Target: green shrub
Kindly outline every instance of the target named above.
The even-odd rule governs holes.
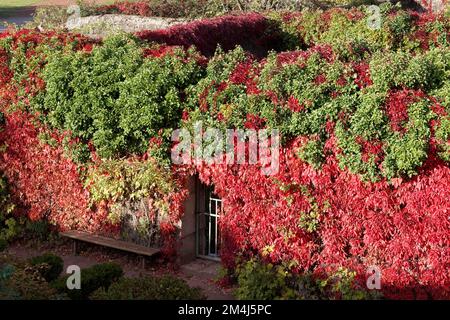
[[[438,141],[439,149],[441,158],[446,161],[450,162],[450,142],[449,144],[450,138],[450,118],[445,118],[441,120],[441,122],[436,131],[436,137]]]
[[[51,6],[47,6],[43,7],[38,7],[33,15],[33,20],[25,24],[25,28],[29,29],[33,29],[38,27],[49,30],[60,29],[64,28],[66,22],[68,18],[67,7]]]
[[[5,239],[1,239],[0,237],[0,252],[4,251],[5,250],[6,250],[8,243]]]
[[[106,263],[100,264],[85,269],[81,271],[81,289],[77,289],[69,290],[66,283],[68,276],[63,277],[59,279],[54,283],[54,287],[61,293],[66,293],[69,298],[73,300],[83,300],[88,299],[91,293],[100,288],[108,288],[111,284],[120,279],[123,275],[123,271],[121,267],[114,263]]]
[[[0,282],[9,279],[12,274],[14,273],[15,269],[13,265],[9,264],[4,264],[0,270]]]
[[[35,258],[30,259],[30,264],[33,266],[37,266],[43,264],[48,264],[49,268],[41,273],[42,277],[47,281],[50,282],[57,279],[63,270],[64,263],[62,258],[50,253],[48,253],[43,255],[34,257]]]
[[[316,46],[304,51],[276,54],[272,53],[262,62],[252,60],[239,48],[224,54],[220,51],[209,61],[205,76],[191,92],[189,118],[182,124],[190,129],[196,121],[202,121],[212,128],[243,128],[249,115],[262,119],[266,128],[279,130],[284,143],[302,136],[306,143],[299,149],[298,156],[316,169],[320,167],[330,149],[325,147],[331,136],[335,135],[338,149],[337,156],[340,167],[360,176],[366,181],[376,181],[381,179],[398,177],[409,178],[416,174],[427,158],[434,137],[431,122],[435,120],[442,123],[435,133],[439,143],[439,155],[443,160],[448,159],[448,138],[444,115],[433,111],[434,98],[448,111],[448,67],[450,59],[447,47],[434,47],[426,51],[414,53],[406,49],[391,51],[374,48],[372,53],[348,63],[343,59],[335,59],[328,49]],[[394,106],[405,108],[408,119],[401,130],[394,128],[396,113]],[[245,71],[254,81],[250,86],[243,77],[237,77]],[[302,15],[302,23],[307,24],[313,13]],[[332,15],[337,17],[344,16],[333,11]],[[429,97],[428,92],[434,93],[434,97]]]
[[[96,300],[192,300],[205,299],[199,288],[190,288],[185,281],[171,276],[157,277],[147,277],[133,278],[124,278],[113,284],[108,289],[102,288],[97,290],[91,295],[91,299]]]
[[[47,240],[48,238],[51,233],[49,222],[45,220],[40,220],[36,221],[30,220],[26,220],[24,224],[24,233],[27,238],[42,240]]]
[[[185,0],[181,1],[177,0],[156,0],[142,1],[138,2],[148,4],[142,11],[142,6],[134,6],[135,10],[130,4],[122,4],[123,10],[119,9],[119,6],[101,6],[84,1],[79,1],[82,16],[96,15],[109,13],[112,14],[122,13],[129,14],[138,14],[140,15],[179,18],[196,18],[216,16],[232,12],[242,11],[247,12],[251,11],[282,10],[297,10],[305,6],[315,6],[313,1],[302,2],[289,0],[273,0],[269,1],[253,0]],[[349,2],[349,0],[336,0],[343,2]],[[123,0],[118,3],[124,2]]]
[[[339,267],[335,272],[324,279],[316,279],[314,283],[314,291],[320,299],[331,299],[354,300],[360,300],[379,299],[382,297],[380,291],[370,291],[357,285],[355,282],[356,272],[349,270],[345,268]]]
[[[237,275],[238,288],[235,292],[237,298],[243,300],[263,300],[286,299],[292,299],[297,297],[296,292],[292,289],[288,287],[287,282],[289,275],[281,266],[276,266],[269,264],[263,263],[256,259],[252,259],[238,266],[236,271]]]
[[[0,300],[40,300],[57,299],[59,298],[55,291],[45,280],[41,275],[39,268],[33,267],[15,267],[14,272],[8,271],[9,274],[4,281],[0,281]]]
[[[15,218],[10,216],[14,209],[14,205],[12,204],[9,193],[7,182],[5,178],[0,175],[0,252],[5,249],[8,242],[12,240],[20,234],[20,228],[19,224]]]
[[[298,156],[303,160],[308,163],[314,168],[316,169],[320,169],[322,163],[323,163],[325,156],[324,157],[323,146],[323,142],[322,144],[320,140],[309,140],[303,147],[299,152]]]
[[[79,52],[55,52],[48,57],[49,62],[44,71],[43,76],[46,86],[46,91],[37,96],[32,103],[34,109],[47,115],[47,122],[54,127],[69,131],[84,142],[91,140],[100,156],[107,157],[133,153],[144,153],[148,148],[148,142],[151,137],[157,136],[160,128],[172,128],[176,126],[181,117],[183,94],[188,86],[197,82],[202,69],[195,59],[191,58],[195,53],[175,49],[173,53],[159,58],[143,58],[143,47],[134,37],[127,35],[118,35],[105,40],[101,46],[95,46],[90,54]]]

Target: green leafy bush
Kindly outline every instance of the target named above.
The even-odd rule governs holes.
[[[34,257],[30,259],[30,264],[33,266],[37,266],[42,264],[46,264],[50,267],[41,273],[42,277],[48,282],[50,282],[57,279],[63,270],[64,263],[62,258],[50,253],[48,253],[43,255]]]
[[[350,300],[373,299],[381,298],[380,293],[375,292],[371,292],[357,286],[355,280],[356,273],[344,268],[339,268],[331,274],[319,277],[313,275],[307,272],[300,274],[295,274],[289,271],[289,267],[281,265],[275,266],[269,263],[265,263],[258,259],[252,258],[239,266],[236,270],[238,288],[235,293],[238,299],[264,300],[283,299],[337,299]]]
[[[337,156],[341,169],[347,168],[367,181],[377,181],[384,178],[402,177],[407,178],[417,174],[419,168],[425,163],[434,138],[431,122],[443,123],[437,129],[436,134],[440,144],[441,158],[445,160],[448,147],[445,120],[448,108],[447,87],[449,53],[445,46],[431,48],[426,51],[413,53],[409,50],[386,51],[381,48],[373,48],[374,54],[347,61],[345,57],[338,58],[328,45],[321,45],[302,50],[269,55],[264,61],[258,62],[249,57],[239,48],[224,54],[219,51],[209,62],[206,75],[191,92],[189,118],[182,124],[189,128],[198,120],[213,128],[242,128],[253,125],[247,119],[259,118],[267,129],[279,129],[284,143],[300,137],[303,144],[297,155],[316,169],[320,168],[330,149],[325,147],[334,135],[338,149]],[[302,16],[302,24],[309,18],[312,13]],[[343,16],[331,10],[332,16]],[[428,92],[433,92],[435,96],[429,96]]]
[[[34,109],[47,114],[47,120],[50,125],[63,130],[68,130],[83,141],[91,140],[102,158],[133,153],[142,153],[147,150],[149,139],[158,134],[159,129],[175,127],[181,117],[183,95],[186,88],[197,81],[202,72],[200,66],[191,56],[196,54],[192,51],[185,52],[176,48],[172,54],[157,58],[153,57],[144,58],[143,48],[134,37],[125,35],[117,35],[104,41],[103,45],[94,47],[91,53],[79,52],[66,53],[57,52],[50,55],[43,76],[47,90],[34,99]]]
[[[141,0],[129,2],[125,1],[118,1],[112,5],[93,5],[85,1],[80,1],[81,7],[81,13],[83,16],[113,13],[117,13],[137,15],[179,18],[193,18],[208,17],[225,14],[225,13],[241,11],[246,12],[273,10],[295,10],[307,5],[314,6],[314,1],[302,1],[302,2],[287,0],[273,0],[269,1],[251,0],[185,0],[181,1],[177,0]],[[337,0],[345,2],[349,0]]]
[[[79,300],[88,299],[91,293],[100,288],[108,288],[111,284],[120,279],[123,275],[123,271],[121,267],[114,263],[105,263],[92,266],[92,267],[81,270],[81,289],[77,289],[69,290],[66,283],[68,276],[63,277],[57,280],[54,285],[58,292],[62,293],[66,293],[69,298],[73,300]]]
[[[312,292],[322,299],[324,298],[329,299],[356,300],[365,300],[382,299],[382,294],[378,291],[369,291],[365,288],[356,285],[355,282],[356,272],[347,269],[340,266],[336,271],[321,279],[316,279],[314,282],[314,290]]]
[[[0,252],[4,251],[4,249],[5,251],[8,245],[8,243],[5,239],[1,239],[0,237]]]
[[[48,221],[44,220],[33,221],[27,219],[24,223],[24,230],[23,232],[25,237],[27,238],[45,241],[46,240],[47,240],[52,233],[51,227]]]
[[[250,259],[238,267],[236,271],[237,277],[238,288],[235,292],[237,298],[243,300],[263,300],[286,299],[295,299],[298,295],[293,289],[288,287],[288,278],[291,276],[284,270],[282,266],[276,266],[264,263],[256,259]]]
[[[205,299],[199,288],[190,288],[185,281],[171,276],[155,277],[147,277],[133,278],[124,278],[113,284],[107,289],[103,288],[99,289],[92,294],[90,298],[94,300],[190,300]]]
[[[441,122],[436,131],[436,137],[438,141],[440,150],[440,155],[442,159],[450,163],[450,118],[445,118],[441,120]]]
[[[14,209],[14,205],[12,203],[10,198],[6,179],[0,176],[0,251],[3,251],[6,247],[8,242],[17,237],[20,231],[17,220],[13,217],[11,215]]]
[[[25,28],[30,29],[39,27],[45,29],[51,30],[64,28],[68,18],[67,7],[51,6],[46,6],[44,7],[38,7],[33,15],[33,20],[25,24]]]

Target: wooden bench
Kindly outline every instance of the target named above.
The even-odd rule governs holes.
[[[69,238],[73,240],[73,251],[74,255],[77,255],[78,249],[78,242],[81,241],[105,247],[107,247],[123,251],[134,253],[138,255],[142,256],[142,267],[145,268],[145,257],[152,257],[160,253],[160,248],[155,248],[147,247],[140,245],[124,241],[101,236],[82,231],[73,230],[69,231],[60,233],[61,236]]]

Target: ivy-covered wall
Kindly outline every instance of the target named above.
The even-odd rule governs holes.
[[[61,229],[73,228],[113,234],[137,229],[121,235],[150,244],[163,244],[167,257],[175,257],[188,177],[196,173],[204,183],[215,185],[215,192],[224,200],[224,214],[220,223],[224,241],[221,261],[232,271],[238,263],[257,257],[290,273],[310,273],[318,279],[343,270],[355,273],[355,283],[364,286],[367,267],[376,265],[382,272],[383,293],[388,297],[445,298],[449,295],[448,265],[450,190],[449,22],[448,16],[405,11],[387,4],[381,7],[381,27],[372,28],[368,21],[372,13],[367,8],[277,13],[218,18],[197,22],[165,31],[141,34],[137,37],[120,35],[99,42],[74,35],[53,32],[41,33],[32,30],[8,31],[0,35],[0,101],[5,120],[0,136],[1,154],[0,169],[8,179],[12,198],[19,213],[34,219],[45,219]],[[258,165],[208,165],[176,166],[170,162],[171,134],[175,128],[190,128],[197,120],[213,128],[279,129],[282,139],[280,170],[275,176],[263,176]],[[251,48],[224,50],[246,41],[254,30],[258,39]],[[228,28],[248,28],[246,33],[216,33],[222,22]],[[210,49],[217,44],[224,44],[213,56]],[[189,44],[198,45],[199,52]]]

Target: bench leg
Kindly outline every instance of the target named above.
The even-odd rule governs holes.
[[[142,256],[141,265],[143,270],[144,269],[145,270],[146,263],[145,256]]]
[[[76,255],[74,256],[78,255],[78,242],[77,240],[73,240],[72,247],[73,255]]]

